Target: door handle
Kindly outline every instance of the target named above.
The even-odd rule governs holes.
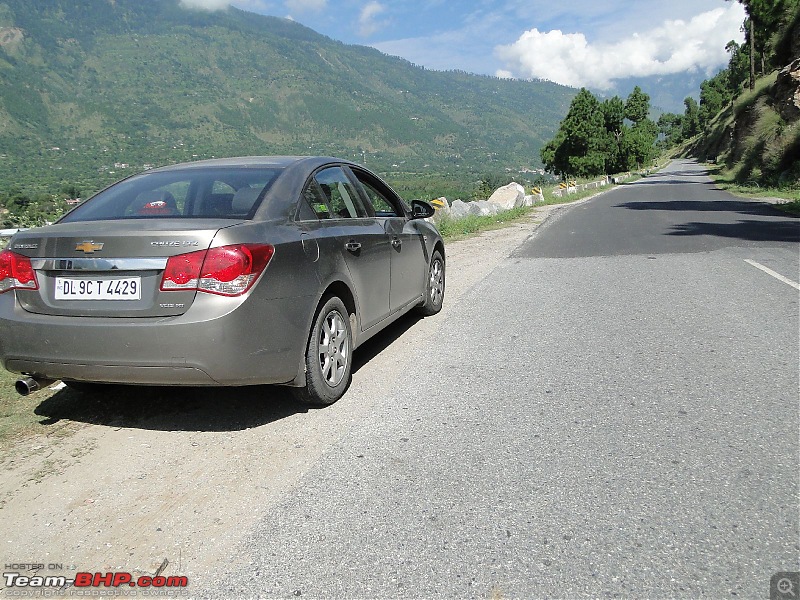
[[[345,244],[345,248],[349,251],[352,252],[356,252],[360,250],[362,245],[360,243],[353,240],[351,240]]]
[[[398,238],[393,238],[391,242],[391,245],[396,249],[401,247],[402,243],[402,241]]]

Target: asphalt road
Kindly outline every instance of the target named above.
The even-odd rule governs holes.
[[[707,597],[768,598],[773,573],[800,570],[800,515],[798,299],[800,222],[759,203],[739,200],[715,189],[696,164],[676,161],[663,173],[617,189],[559,213],[462,298],[426,349],[396,366],[408,373],[399,386],[350,427],[297,485],[261,521],[230,561],[231,567],[206,594],[216,597],[477,598],[688,598]]]

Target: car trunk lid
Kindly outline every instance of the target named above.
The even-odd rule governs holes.
[[[165,219],[142,221],[138,220],[65,223],[17,233],[8,249],[30,258],[40,288],[36,290],[17,290],[17,296],[23,309],[32,313],[92,317],[145,317],[174,316],[184,313],[195,300],[195,290],[164,291],[160,289],[163,272],[170,256],[208,249],[218,230],[232,225],[231,220],[193,220]]]

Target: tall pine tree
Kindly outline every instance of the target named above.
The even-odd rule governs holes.
[[[547,170],[559,174],[564,178],[571,176],[584,177],[594,177],[605,172],[605,157],[604,144],[606,131],[604,116],[597,98],[583,87],[571,103],[567,116],[562,122],[555,138],[542,148],[541,156]]]

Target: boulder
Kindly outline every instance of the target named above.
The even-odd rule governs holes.
[[[482,216],[489,216],[496,215],[500,211],[499,207],[495,204],[487,201],[476,201],[469,204],[475,205],[477,212],[473,214],[478,214]]]
[[[541,190],[537,193],[535,193],[528,195],[526,195],[524,201],[524,206],[533,206],[537,203],[544,203],[544,198],[543,193]]]
[[[482,211],[481,207],[478,202],[473,201],[466,203],[468,212],[468,214],[478,216],[483,216],[484,212]]]
[[[500,210],[509,210],[523,205],[525,196],[524,188],[519,184],[513,182],[505,186],[498,188],[490,197],[488,201],[498,206]]]
[[[470,214],[469,209],[468,203],[463,202],[459,198],[451,204],[449,214],[454,219],[461,219]]]

